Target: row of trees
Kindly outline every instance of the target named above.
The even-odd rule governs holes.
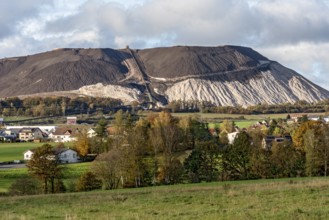
[[[31,97],[23,99],[20,99],[16,97],[8,98],[0,101],[0,113],[4,116],[59,116],[67,114],[92,113],[99,111],[106,113],[110,112],[113,108],[122,105],[121,101],[108,98],[82,97],[75,98],[63,97],[48,97],[44,98],[38,97]]]
[[[86,157],[91,153],[99,154],[91,167],[91,173],[84,174],[80,179],[78,190],[89,190],[101,187],[105,189],[114,189],[124,187],[135,187],[165,184],[172,184],[188,182],[194,183],[204,181],[216,181],[307,176],[326,176],[328,172],[329,150],[329,125],[319,121],[307,121],[297,125],[293,125],[290,131],[293,137],[293,142],[287,140],[281,143],[274,142],[271,148],[264,148],[262,141],[265,136],[283,128],[284,121],[277,122],[273,120],[266,132],[261,128],[254,128],[239,133],[232,144],[228,144],[227,133],[233,131],[235,124],[226,120],[216,132],[210,131],[207,125],[199,118],[184,117],[179,119],[173,117],[169,112],[153,113],[134,122],[129,114],[118,111],[113,122],[109,134],[106,120],[101,120],[96,127],[97,136],[93,138],[87,138],[86,133],[81,133],[75,146],[81,157]],[[31,173],[43,181],[44,193],[53,192],[59,192],[63,185],[61,181],[63,175],[62,168],[55,159],[53,148],[46,144],[42,148],[38,148],[28,166]]]
[[[76,98],[60,97],[30,97],[22,99],[15,97],[0,100],[0,114],[4,116],[59,116],[67,114],[92,113],[98,112],[108,113],[122,104],[121,101],[109,98],[81,97]],[[217,106],[211,102],[203,101],[183,101],[179,100],[170,102],[167,106],[168,109],[173,112],[194,112],[217,113],[240,114],[260,114],[283,113],[323,112],[329,111],[329,99],[313,103],[308,103],[305,101],[298,101],[294,103],[287,103],[271,105],[265,104],[260,104],[244,108],[240,106]],[[132,110],[139,104],[135,101],[132,105]]]
[[[167,107],[173,112],[193,112],[216,113],[239,114],[263,114],[286,113],[293,113],[316,112],[329,112],[329,98],[315,103],[309,103],[305,101],[297,101],[294,103],[287,103],[271,105],[267,104],[261,104],[261,103],[257,105],[251,106],[245,108],[241,106],[217,106],[214,104],[209,102],[189,101],[185,101],[179,100],[170,102]]]
[[[133,187],[158,184],[173,184],[187,181],[191,182],[265,178],[327,175],[327,169],[329,150],[328,140],[329,136],[329,127],[322,122],[308,121],[299,126],[293,125],[291,129],[281,127],[284,121],[277,122],[273,120],[265,132],[262,128],[255,128],[239,133],[233,144],[228,144],[227,133],[233,131],[235,125],[226,120],[217,132],[210,132],[207,125],[198,118],[185,117],[180,119],[172,117],[170,113],[164,112],[157,114],[151,114],[146,118],[140,118],[137,122],[133,123],[130,116],[119,111],[115,116],[112,132],[109,136],[99,134],[97,143],[107,147],[97,148],[99,155],[93,165],[92,171],[103,181],[105,188],[110,189],[121,187]],[[288,140],[282,143],[274,143],[271,149],[263,148],[263,138],[268,134],[293,134],[293,142]],[[89,140],[88,144],[84,144],[84,152],[92,153],[95,149],[94,144],[96,140]],[[77,149],[81,152],[80,146],[77,141]]]

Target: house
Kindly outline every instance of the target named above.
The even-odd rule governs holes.
[[[290,125],[296,123],[296,121],[292,119],[287,119],[286,122],[289,126]]]
[[[87,136],[90,138],[95,137],[97,134],[95,130],[96,129],[90,128],[87,132]]]
[[[320,119],[320,116],[318,115],[309,115],[307,116],[308,120],[317,121],[321,120]]]
[[[80,159],[77,152],[71,149],[67,149],[61,148],[60,149],[56,149],[54,152],[58,159],[60,163],[75,163],[79,162]],[[29,159],[30,161],[34,153],[34,152],[33,148],[32,150],[28,150],[24,152],[24,160],[28,161]],[[55,157],[51,157],[51,160],[55,159],[53,158]]]
[[[273,143],[282,143],[286,141],[292,142],[292,137],[290,135],[282,136],[283,137],[269,135],[265,137],[264,137],[262,142],[262,146],[264,149],[271,150]]]
[[[234,141],[236,137],[239,132],[240,131],[235,131],[237,132],[232,132],[227,134],[229,144],[233,144]]]
[[[208,129],[210,134],[213,136],[218,136],[218,132],[216,128],[210,128]]]
[[[290,114],[290,119],[297,123],[303,116],[305,114],[292,114],[291,116]]]
[[[33,128],[38,128],[44,133],[48,134],[55,131],[57,127],[58,126],[51,126],[47,125],[49,126],[43,125],[33,126],[27,125],[29,126],[25,125],[22,125],[18,126],[6,126],[7,129],[21,129],[26,127]]]
[[[253,129],[256,129],[267,130],[269,126],[269,123],[267,121],[263,120],[264,121],[258,121],[250,127]]]
[[[18,140],[18,136],[20,129],[2,129],[0,132],[0,142],[16,142]]]
[[[24,160],[26,160],[26,161],[31,159],[34,152],[34,150],[28,150],[24,152]]]
[[[67,128],[58,128],[55,130],[56,131],[52,133],[48,136],[55,142],[67,142],[76,141],[76,137],[73,137],[72,134],[72,130],[71,130]]]
[[[67,124],[69,125],[73,125],[77,124],[77,117],[67,117]]]
[[[261,121],[257,121],[255,124],[255,126],[262,127],[262,126],[269,127],[269,123],[265,120]]]
[[[328,125],[329,123],[329,116],[327,116],[322,119],[325,121]]]
[[[295,121],[296,123],[302,120],[303,119],[305,119],[313,121],[319,121],[321,119],[321,115],[317,114],[312,115],[310,114],[305,114],[301,113],[299,114],[295,114],[291,115],[291,119]]]
[[[39,140],[43,139],[47,137],[47,134],[43,133],[41,129],[37,128],[33,128],[25,127],[27,128],[22,128],[19,133],[19,140],[24,141],[32,141]]]
[[[58,149],[56,152],[56,153],[58,157],[60,162],[63,163],[75,163],[79,162],[80,159],[77,152],[71,149]]]
[[[3,132],[4,135],[7,136],[12,136],[16,138],[17,140],[19,137],[19,133],[21,129],[22,128],[6,128]]]
[[[4,142],[2,143],[7,142],[16,142],[16,140],[17,140],[15,136],[9,135],[0,135],[0,142]]]

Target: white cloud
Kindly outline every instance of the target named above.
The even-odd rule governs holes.
[[[124,0],[32,0],[28,1],[12,0],[2,0],[0,4],[0,57],[4,57],[36,53],[59,47],[104,47],[121,48],[127,45],[137,48],[160,46],[185,45],[215,45],[233,44],[247,46],[254,48],[272,60],[277,60],[288,67],[294,69],[313,81],[328,89],[329,67],[327,61],[329,57],[329,5],[328,0],[247,0],[188,0]]]
[[[292,69],[302,74],[307,78],[313,82],[325,88],[329,89],[329,71],[329,63],[327,62],[329,59],[329,42],[320,44],[305,42],[301,43],[292,45],[283,45],[276,47],[272,47],[258,48],[259,52],[273,60],[276,60],[287,67]]]

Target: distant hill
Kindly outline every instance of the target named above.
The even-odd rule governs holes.
[[[261,103],[273,104],[303,100],[311,102],[329,98],[329,92],[306,79],[294,71],[285,67],[280,64],[265,57],[250,48],[235,46],[203,47],[177,46],[173,47],[145,49],[141,50],[133,50],[128,48],[119,50],[109,49],[76,49],[64,48],[29,56],[0,59],[0,97],[22,96],[31,94],[44,95],[69,95],[69,94],[118,98],[125,102],[140,101],[151,101],[164,104],[174,100],[195,100],[212,102],[218,105],[237,105],[246,106]]]

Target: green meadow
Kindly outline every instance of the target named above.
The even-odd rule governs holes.
[[[122,189],[110,191],[99,191],[79,193],[70,193],[50,195],[42,195],[18,197],[0,197],[0,215],[2,219],[85,219],[212,219],[329,219],[329,178],[296,178],[294,179],[263,180],[247,181],[219,182],[152,187],[129,189]]]
[[[23,160],[23,154],[26,150],[31,149],[42,146],[42,145],[46,143],[23,142],[19,142],[15,143],[0,143],[0,162],[10,161],[17,160]],[[73,145],[73,143],[65,143],[65,147],[69,147]],[[58,143],[48,143],[54,146],[58,145]]]
[[[40,146],[44,144],[44,143],[24,142],[20,142],[16,143],[0,143],[0,162],[18,160],[23,160],[23,154],[26,150],[35,148]]]
[[[15,180],[28,176],[28,169],[26,168],[14,168],[12,169],[0,169],[0,193],[7,192],[10,186]],[[73,183],[74,184],[81,175],[89,170],[91,163],[89,162],[90,163],[86,163],[66,164],[62,165],[64,168],[64,179],[63,179],[66,186],[66,187],[70,187],[68,186]]]
[[[234,114],[230,114],[208,113],[173,113],[172,115],[176,117],[184,117],[189,116],[194,117],[198,117],[209,123],[209,127],[212,128],[221,126],[220,125],[221,121],[225,120],[225,119],[234,121],[237,126],[241,128],[247,128],[254,124],[258,121],[261,121],[267,119],[277,119],[281,118],[284,119],[289,115],[285,113],[281,114],[264,114],[252,115]]]
[[[182,117],[189,116],[193,117],[194,116],[199,117],[206,120],[209,119],[209,120],[214,119],[224,119],[241,120],[241,118],[243,118],[247,120],[262,120],[270,118],[272,119],[285,118],[286,118],[288,114],[287,113],[277,114],[257,114],[253,115],[237,114],[231,114],[211,113],[172,113],[173,116],[178,117]]]

